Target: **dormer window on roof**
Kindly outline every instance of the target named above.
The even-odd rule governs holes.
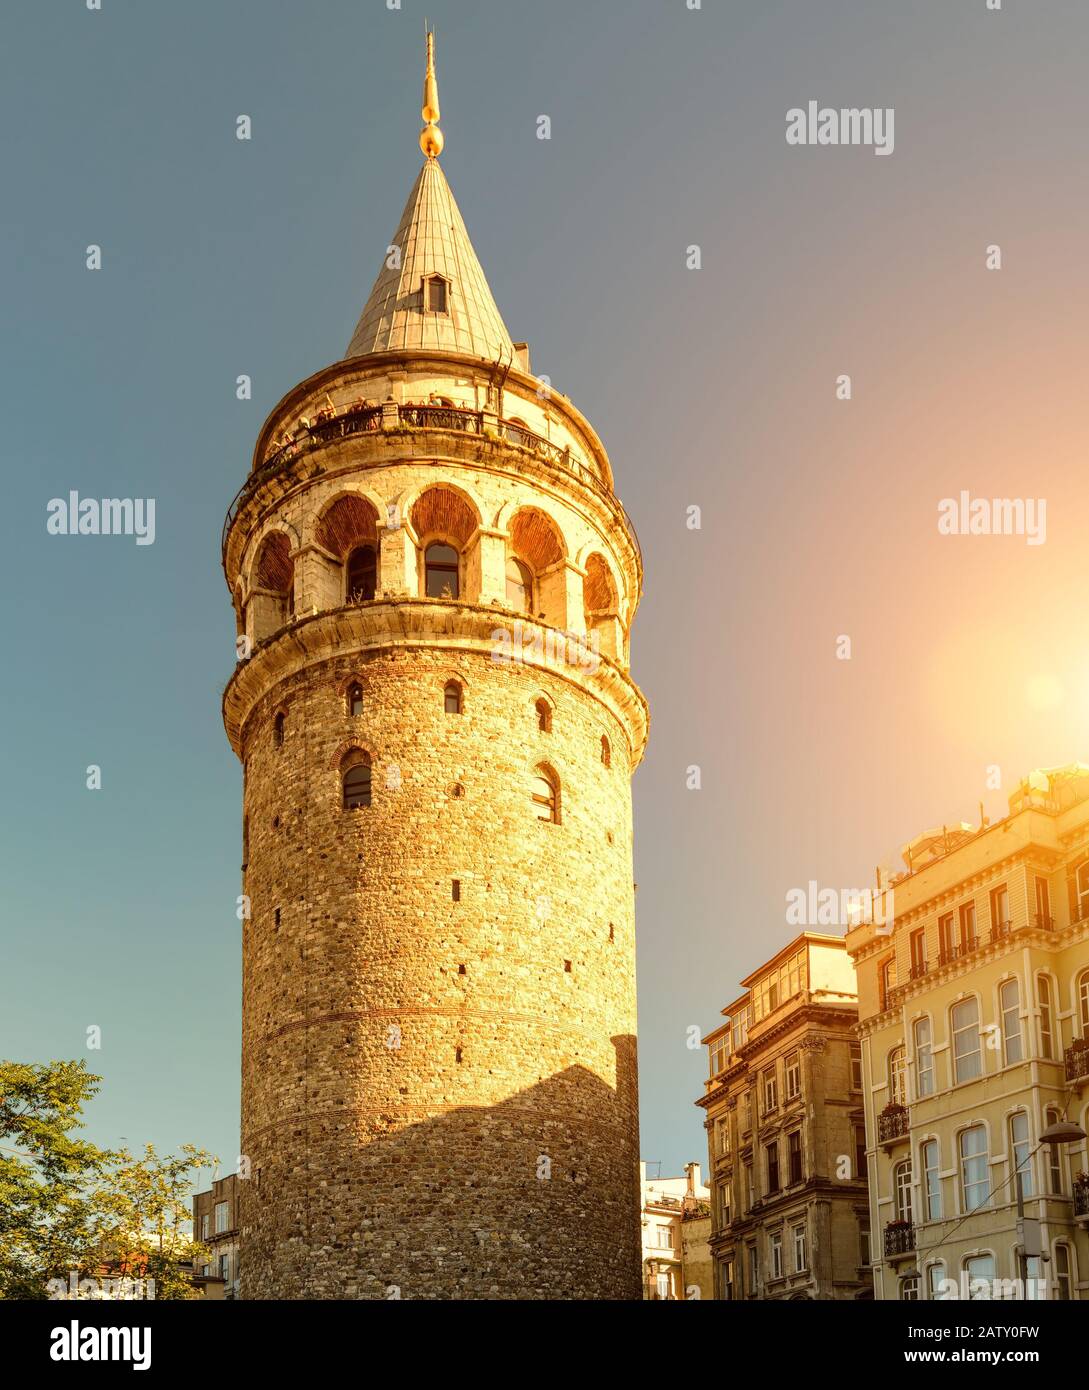
[[[446,314],[448,310],[448,281],[441,276],[435,275],[424,279],[424,307],[427,312]]]

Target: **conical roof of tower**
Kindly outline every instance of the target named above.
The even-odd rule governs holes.
[[[386,263],[377,277],[347,350],[346,357],[400,349],[450,351],[492,360],[513,355],[513,344],[494,300],[453,194],[436,158],[428,156],[418,176],[390,245],[400,249],[400,265],[392,268]],[[432,293],[427,283],[437,277],[445,282],[445,292],[438,285]],[[445,309],[432,307],[445,302]]]

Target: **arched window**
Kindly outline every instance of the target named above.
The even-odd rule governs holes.
[[[951,1026],[953,1049],[954,1084],[978,1078],[983,1072],[979,1025],[979,1001],[973,997],[959,1002],[951,1009]]]
[[[1005,1061],[1008,1066],[1023,1060],[1020,1012],[1019,981],[1015,977],[1004,981],[1000,987],[999,994]]]
[[[984,1125],[976,1125],[960,1132],[958,1139],[959,1164],[962,1211],[966,1214],[985,1204],[990,1199],[990,1186],[986,1131]]]
[[[552,724],[552,712],[551,707],[547,701],[542,698],[537,701],[535,707],[539,731],[548,733],[551,732]]]
[[[446,714],[459,714],[463,712],[462,687],[457,681],[449,681],[444,688],[444,710]]]
[[[284,741],[285,715],[282,711],[275,715],[273,726],[273,738],[274,746],[281,747]]]
[[[600,742],[600,751],[601,761],[603,765],[607,769],[611,767],[611,746],[607,736],[602,735]]]
[[[518,612],[533,613],[533,574],[525,563],[516,557],[509,556],[506,563],[506,597],[508,606]]]
[[[347,708],[350,716],[358,716],[363,714],[363,694],[362,687],[359,682],[354,682],[348,686],[347,695]]]
[[[552,823],[559,823],[559,787],[558,780],[553,772],[545,767],[539,767],[534,772],[531,783],[531,795],[536,817],[541,820]]]
[[[1082,1037],[1089,1039],[1089,970],[1080,975],[1078,988],[1079,1004],[1079,1012]]]
[[[914,1025],[914,1042],[916,1093],[917,1098],[923,1098],[932,1094],[934,1090],[934,1076],[931,1027],[930,1017],[924,1017],[917,1020]]]
[[[372,794],[372,772],[370,756],[366,754],[356,754],[353,761],[342,771],[342,807],[346,810],[371,806]]]
[[[895,1167],[893,1176],[896,1216],[899,1221],[912,1222],[912,1175],[910,1162],[905,1161],[900,1163]]]
[[[1040,1056],[1046,1059],[1053,1059],[1055,1054],[1054,1047],[1054,1033],[1052,1003],[1050,981],[1046,975],[1040,973],[1037,977],[1037,992],[1039,1007]]]
[[[459,555],[455,548],[445,543],[433,543],[427,547],[425,554],[425,596],[433,598],[450,598],[457,599],[459,595]]]
[[[906,1075],[906,1059],[903,1044],[891,1049],[888,1058],[889,1103],[902,1106],[907,1104]]]
[[[345,569],[346,574],[345,589],[347,602],[357,602],[373,600],[376,592],[377,554],[375,547],[370,544],[357,547],[350,552]]]
[[[1049,1193],[1058,1196],[1062,1196],[1064,1192],[1062,1147],[1057,1144],[1047,1144],[1048,1183]],[[1049,1127],[1059,1124],[1062,1118],[1057,1108],[1048,1108],[1045,1114],[1045,1127]]]

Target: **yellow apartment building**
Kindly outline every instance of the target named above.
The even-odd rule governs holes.
[[[712,1226],[711,1245],[715,1299],[849,1299],[872,1296],[869,1274],[869,1217],[864,1172],[859,1166],[865,1151],[861,1063],[855,1035],[857,1008],[855,978],[843,938],[805,931],[741,983],[745,992],[722,1011],[726,1021],[703,1039],[710,1053],[710,1075],[698,1104],[705,1110],[709,1149]]]
[[[918,838],[903,850],[907,871],[890,879],[889,926],[870,923],[849,930],[846,943],[857,972],[875,1296],[881,1299],[996,1296],[992,1281],[1017,1280],[1024,1253],[1027,1297],[1089,1298],[1089,1165],[1084,1138],[1059,1148],[1039,1143],[1042,1132],[1062,1118],[1089,1129],[1089,766],[1032,772],[1009,797],[1009,815],[997,823],[943,827]],[[1021,1169],[1027,1227],[1019,1241],[1015,1173]]]

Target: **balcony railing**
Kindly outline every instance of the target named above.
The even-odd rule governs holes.
[[[927,973],[927,964],[925,960],[923,961],[916,961],[911,964],[909,972],[909,980],[915,980],[921,978]]]
[[[1089,1218],[1089,1183],[1075,1183],[1074,1190],[1073,1214],[1077,1218]]]
[[[1064,1051],[1064,1061],[1065,1079],[1071,1083],[1089,1078],[1089,1047],[1071,1046]]]
[[[939,967],[953,962],[962,955],[961,947],[952,944],[947,946],[943,946],[939,949],[938,960]]]
[[[244,500],[259,481],[276,473],[282,465],[310,450],[359,433],[381,431],[388,413],[396,412],[395,426],[422,429],[441,429],[484,435],[484,412],[460,407],[425,404],[397,406],[387,402],[386,406],[357,403],[340,412],[325,407],[290,439],[271,449],[236,494],[225,519],[222,532],[222,551],[225,562],[227,536]],[[641,549],[633,527],[621,502],[595,472],[567,447],[546,439],[523,425],[498,419],[496,427],[500,437],[576,477],[620,510],[634,548],[641,559]]]
[[[898,1106],[881,1112],[878,1117],[878,1141],[883,1144],[888,1143],[907,1136],[910,1128],[909,1112],[904,1106]]]
[[[1054,926],[1054,918],[1046,914],[1036,913],[1033,918],[1034,924],[1038,929],[1047,930],[1052,930]]]
[[[1007,920],[1006,921],[993,923],[990,930],[990,940],[994,942],[1006,939],[1010,936],[1012,928],[1011,922]]]
[[[886,1225],[884,1232],[884,1252],[886,1257],[893,1257],[912,1253],[915,1249],[915,1228],[910,1222],[895,1221]]]

